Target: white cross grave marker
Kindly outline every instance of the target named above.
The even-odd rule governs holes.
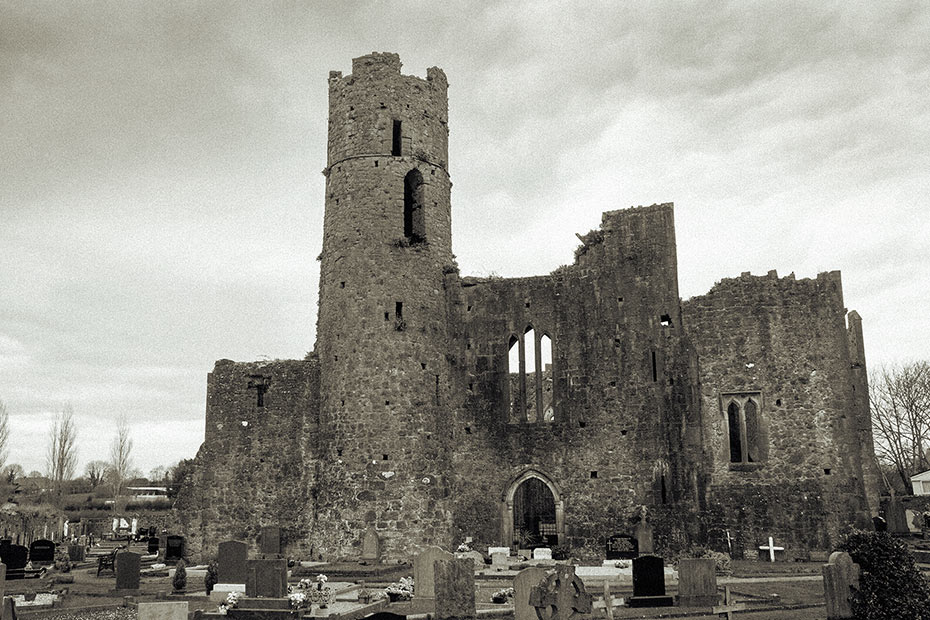
[[[770,536],[768,539],[768,546],[762,545],[759,546],[759,549],[765,551],[769,551],[770,559],[771,563],[775,561],[775,551],[783,551],[785,547],[775,546],[774,544],[773,537]]]

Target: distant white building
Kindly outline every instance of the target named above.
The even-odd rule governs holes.
[[[930,495],[930,470],[928,470],[914,475],[910,477],[913,495]]]

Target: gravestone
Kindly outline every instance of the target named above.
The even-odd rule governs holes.
[[[853,617],[850,601],[850,597],[859,584],[859,565],[853,562],[850,555],[844,552],[833,552],[830,557],[828,563],[823,565],[824,593],[828,620]]]
[[[872,520],[874,528],[876,532],[885,532],[888,530],[887,521],[883,517],[879,516],[875,516]]]
[[[246,562],[246,596],[252,598],[284,598],[287,594],[287,561],[283,559],[251,559]]]
[[[276,555],[280,554],[280,526],[262,526],[260,533],[260,553],[264,555]]]
[[[141,555],[134,552],[122,551],[117,553],[115,558],[116,590],[138,590],[140,582]]]
[[[665,595],[664,568],[664,561],[660,556],[646,555],[633,559],[632,563],[633,581],[633,595],[629,601],[630,607],[660,607],[673,605],[673,597]]]
[[[592,596],[586,593],[584,585],[579,577],[575,576],[575,567],[571,565],[557,565],[554,571],[550,572],[541,583],[531,588],[529,599],[529,603],[536,611],[538,617],[550,620],[580,620],[592,613]]]
[[[624,534],[617,534],[608,538],[606,544],[606,559],[611,560],[632,559],[638,557],[639,553],[638,541],[632,536]]]
[[[489,557],[496,553],[503,553],[509,556],[511,550],[510,547],[502,546],[488,546],[488,555]]]
[[[16,608],[14,599],[11,597],[2,597],[2,607],[0,607],[0,617],[3,620],[17,620]]]
[[[226,541],[218,544],[217,575],[218,583],[227,584],[245,584],[247,572],[246,567],[248,551],[246,543],[238,541]]]
[[[470,559],[474,564],[476,568],[483,568],[485,565],[485,560],[483,555],[478,551],[474,551],[460,552],[455,552],[454,556],[461,559],[464,558]]]
[[[0,602],[5,595],[6,568],[6,564],[0,563]]]
[[[187,620],[189,611],[189,601],[176,602],[159,601],[157,602],[141,602],[137,603],[137,609],[136,620]]]
[[[158,553],[160,548],[160,542],[158,537],[150,537],[147,541],[147,553],[149,554]]]
[[[54,563],[56,545],[51,540],[39,539],[32,542],[29,549],[29,560],[35,568],[39,567],[36,565],[46,565]]]
[[[67,546],[69,560],[72,562],[81,562],[85,561],[86,547],[83,545],[76,543],[72,543]]]
[[[552,549],[545,547],[541,547],[539,548],[533,549],[532,556],[534,560],[540,559],[547,560],[552,560]]]
[[[637,550],[639,554],[645,555],[654,553],[654,545],[653,526],[645,521],[640,521],[636,526],[634,530],[634,536],[637,542]]]
[[[491,556],[491,563],[492,567],[508,569],[510,563],[509,554],[501,553],[493,553]]]
[[[436,603],[434,616],[437,620],[456,619],[472,619],[476,617],[474,570],[473,562],[467,559],[458,559],[454,557],[450,559],[441,559],[434,561],[434,591]]]
[[[362,544],[361,560],[367,563],[380,563],[380,540],[375,528],[372,524],[366,530],[363,537]]]
[[[717,605],[719,601],[717,590],[715,560],[708,558],[688,558],[680,560],[679,569],[679,587],[678,604],[683,607],[705,607]]]
[[[3,563],[6,564],[7,570],[6,577],[8,580],[17,579],[21,579],[25,576],[23,572],[28,562],[28,549],[20,545],[10,545]]]
[[[419,554],[414,560],[413,570],[414,576],[414,598],[426,598],[430,599],[435,598],[434,577],[434,563],[438,560],[450,560],[454,558],[453,554],[445,551],[440,548],[435,546],[431,546]]]
[[[514,579],[513,583],[514,593],[513,601],[514,609],[514,620],[538,620],[536,613],[535,608],[529,604],[529,598],[531,589],[539,584],[547,575],[548,570],[541,568],[534,567],[521,570]]]
[[[185,537],[178,535],[168,535],[165,540],[165,562],[175,562],[183,558],[185,549]]]
[[[892,534],[909,534],[909,529],[907,523],[905,510],[900,500],[893,492],[885,511],[885,518],[887,522],[887,531]]]

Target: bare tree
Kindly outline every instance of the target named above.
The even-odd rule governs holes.
[[[85,466],[84,472],[93,490],[103,482],[109,466],[107,462],[99,460],[95,460],[87,463]]]
[[[54,488],[56,500],[60,501],[64,481],[74,478],[76,467],[76,449],[75,445],[77,432],[73,420],[73,408],[69,404],[57,415],[50,429],[49,444],[47,449],[46,460],[48,476]]]
[[[870,378],[870,400],[875,450],[879,459],[892,466],[904,484],[904,489],[910,489],[910,476],[930,468],[928,453],[930,446],[930,363],[923,361],[899,365],[887,366],[873,372]]]
[[[130,434],[129,424],[125,415],[121,415],[117,422],[117,433],[111,444],[110,451],[110,469],[115,496],[119,496],[123,485],[130,476],[132,470],[131,453],[133,443]]]
[[[8,455],[9,425],[9,415],[6,407],[4,403],[0,400],[0,468],[2,468]]]

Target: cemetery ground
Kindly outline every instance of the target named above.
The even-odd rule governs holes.
[[[115,589],[116,579],[114,573],[105,571],[98,577],[96,557],[90,555],[85,562],[76,564],[70,573],[74,583],[55,583],[62,574],[51,570],[42,578],[5,581],[7,597],[22,594],[29,600],[34,594],[53,591],[63,592],[53,606],[17,606],[17,615],[20,619],[53,620],[136,620],[135,603],[151,601],[187,601],[192,618],[197,609],[211,614],[217,611],[217,601],[209,599],[204,590],[203,572],[190,566],[186,594],[172,594],[172,580],[166,570],[147,575],[144,562],[138,591],[129,596]],[[749,560],[732,561],[733,576],[718,578],[718,592],[722,595],[724,587],[729,585],[734,600],[747,604],[748,609],[733,615],[737,618],[743,616],[759,619],[796,618],[801,620],[826,618],[821,562],[768,562]],[[352,617],[343,613],[358,607],[358,589],[352,589],[354,583],[364,578],[364,588],[371,592],[379,592],[391,582],[414,573],[412,564],[364,566],[352,565],[314,565],[293,567],[288,579],[291,584],[306,576],[315,577],[319,571],[334,575],[330,580],[341,592],[326,614],[334,618]],[[491,602],[492,593],[513,585],[513,579],[521,569],[533,563],[515,563],[505,569],[476,566],[474,586],[477,617],[514,618],[513,602],[497,604]],[[709,608],[667,607],[639,609],[617,606],[612,609],[613,618],[718,618]],[[385,603],[381,611],[401,615],[418,615],[430,610],[430,604],[415,600],[410,602]],[[596,601],[603,598],[603,578],[584,576],[585,589]],[[610,583],[611,597],[628,599],[633,593],[632,584],[618,581]],[[596,607],[591,615],[595,618],[606,618],[605,609]],[[675,582],[666,585],[668,595],[678,594]],[[129,549],[145,554],[144,547]],[[315,609],[313,615],[319,617],[320,613]]]

